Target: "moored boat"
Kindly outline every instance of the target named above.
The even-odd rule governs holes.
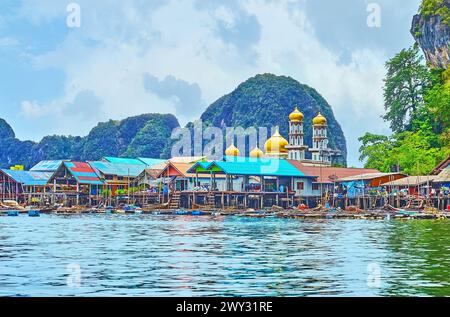
[[[7,216],[11,217],[15,217],[19,216],[19,211],[17,210],[11,210],[7,211]]]
[[[29,210],[28,212],[28,216],[31,217],[40,217],[40,212],[37,210]]]

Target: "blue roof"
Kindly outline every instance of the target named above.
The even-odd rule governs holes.
[[[25,186],[42,186],[46,185],[53,174],[52,172],[23,171],[15,170],[2,169],[2,173],[3,172],[17,182]]]
[[[132,177],[136,177],[143,172],[146,167],[146,165],[142,163],[138,165],[139,164],[132,164],[114,163],[99,161],[88,162],[94,169],[105,175],[115,175],[123,177],[127,177],[128,176]]]
[[[151,158],[143,158],[139,157],[138,159],[142,162],[149,167],[162,163],[166,162],[167,160]]]
[[[137,159],[129,158],[109,157],[104,157],[104,160],[108,161],[106,162],[121,164],[144,165],[144,164],[141,160]]]
[[[196,165],[206,169],[210,169],[217,167],[225,173],[232,175],[244,175],[255,176],[262,175],[266,176],[293,177],[305,177],[305,174],[287,161],[283,159],[259,158],[239,157],[225,157],[223,161],[214,161],[210,163],[204,162],[197,162],[192,168]]]
[[[63,161],[64,160],[45,160],[47,161],[42,161],[37,164],[30,169],[30,171],[52,172],[55,172],[61,165]]]

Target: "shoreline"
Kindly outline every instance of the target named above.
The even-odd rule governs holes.
[[[201,210],[169,209],[133,212],[96,210],[85,210],[73,212],[63,211],[64,212],[50,211],[38,212],[38,216],[43,215],[71,216],[84,215],[126,215],[181,216],[204,217],[226,217],[235,216],[249,218],[270,218],[324,220],[352,219],[357,220],[443,220],[450,219],[450,212],[433,212],[413,211],[391,212],[393,211],[378,210],[358,212],[350,212],[341,210],[319,211],[309,211],[309,212],[293,210],[271,211],[262,210],[258,211],[250,211],[238,210],[234,211],[220,210],[207,211]],[[29,210],[6,210],[0,212],[0,217],[16,216],[29,214]],[[14,214],[10,215],[9,212],[17,212]]]

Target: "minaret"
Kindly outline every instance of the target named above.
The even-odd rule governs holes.
[[[305,160],[305,151],[307,150],[307,146],[304,143],[303,119],[304,117],[303,115],[296,106],[295,109],[289,116],[289,145],[285,147],[288,151],[288,158],[295,160]]]
[[[309,150],[312,154],[312,161],[322,162],[327,164],[331,164],[331,151],[328,147],[327,125],[327,121],[325,117],[319,112],[317,116],[313,120],[313,125],[312,146]]]

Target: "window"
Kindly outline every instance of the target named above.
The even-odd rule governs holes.
[[[297,182],[297,190],[304,190],[304,182]]]
[[[312,190],[316,191],[319,190],[319,184],[315,183],[313,184],[312,185]]]

